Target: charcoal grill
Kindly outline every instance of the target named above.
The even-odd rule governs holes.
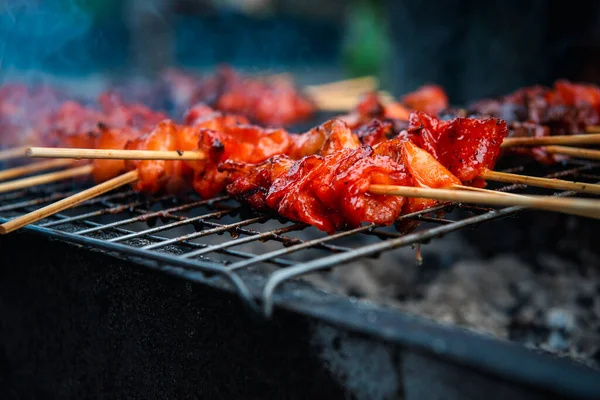
[[[208,201],[193,197],[176,200],[170,197],[142,198],[127,188],[92,200],[0,239],[3,257],[9,264],[2,266],[5,284],[0,297],[0,310],[18,304],[24,314],[32,308],[42,312],[58,312],[24,297],[37,295],[17,286],[37,279],[51,287],[62,272],[77,282],[91,270],[61,262],[66,252],[91,257],[95,275],[113,257],[122,262],[119,272],[125,279],[140,264],[144,273],[157,275],[154,286],[165,282],[192,283],[208,291],[205,308],[211,308],[214,299],[230,303],[235,295],[245,307],[229,305],[226,315],[202,317],[220,326],[226,323],[217,319],[241,319],[254,328],[235,332],[237,336],[249,335],[267,348],[275,347],[283,359],[290,352],[314,371],[291,379],[267,380],[274,395],[288,397],[328,393],[332,396],[345,394],[358,398],[479,398],[483,395],[494,398],[600,398],[600,371],[569,360],[457,328],[442,325],[389,308],[320,290],[298,278],[344,266],[359,258],[374,257],[404,246],[415,246],[468,227],[486,228],[483,223],[516,215],[524,210],[519,207],[496,209],[460,204],[450,204],[403,216],[400,220],[421,222],[418,231],[405,234],[394,229],[367,225],[328,236],[310,227],[246,210],[225,195]],[[0,196],[0,220],[5,221],[80,190],[70,183],[60,183]],[[562,164],[549,177],[600,182],[600,164],[573,161]],[[166,395],[183,395],[182,380],[189,379],[185,374],[169,383],[160,381]],[[54,269],[50,276],[47,268],[26,265],[33,255],[16,247],[36,243],[36,265],[52,264]],[[10,333],[15,314],[9,312],[3,335],[10,339],[27,333]],[[264,366],[255,357],[251,368],[265,368],[264,374],[276,374],[278,364]],[[6,354],[6,372],[20,362],[18,356]],[[532,190],[518,185],[495,187],[499,190],[527,192]],[[239,357],[250,356],[243,350],[224,346]],[[213,332],[206,340],[219,341],[220,332]],[[316,340],[322,357],[312,357]],[[304,346],[307,353],[298,356],[298,349]],[[67,363],[72,362],[64,352],[60,352]],[[143,389],[137,388],[137,394],[144,399]],[[240,385],[240,391],[228,393],[247,394]],[[285,335],[284,345],[276,335]],[[575,193],[564,192],[556,195],[569,196]],[[78,246],[65,246],[55,240]],[[510,171],[524,171],[523,166]],[[281,318],[286,324],[277,325]]]

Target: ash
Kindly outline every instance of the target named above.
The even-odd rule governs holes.
[[[439,323],[450,324],[575,359],[596,368],[600,368],[600,260],[592,244],[595,225],[584,220],[527,212],[516,219],[482,226],[473,231],[450,235],[422,247],[423,264],[418,266],[415,261],[415,250],[408,248],[384,254],[375,260],[362,260],[334,270],[327,275],[314,275],[307,279],[328,290],[360,298],[434,320]]]

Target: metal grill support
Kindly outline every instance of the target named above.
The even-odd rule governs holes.
[[[264,315],[271,316],[273,309],[275,292],[278,287],[291,279],[334,267],[342,267],[349,261],[372,256],[401,247],[413,245],[474,225],[512,215],[523,209],[518,207],[511,207],[498,210],[482,207],[454,204],[442,205],[432,209],[402,216],[400,221],[418,221],[434,227],[426,227],[409,234],[403,234],[370,224],[328,236],[302,224],[285,221],[277,222],[266,215],[250,214],[236,203],[224,196],[209,200],[185,199],[175,205],[170,197],[142,198],[128,189],[94,199],[27,228],[50,236],[155,263],[157,267],[175,274],[188,271],[220,276],[235,290],[250,309],[259,311],[258,300],[262,302]],[[25,213],[75,192],[74,188],[62,183],[0,196],[0,219],[4,221],[12,217]],[[600,181],[600,165],[573,161],[548,177],[575,178],[592,182]],[[269,277],[261,293],[252,293],[239,272],[269,265],[279,267]],[[335,241],[361,236],[379,237],[378,242],[350,247],[339,245]],[[463,210],[457,219],[435,215],[441,211],[449,212],[453,209]],[[523,190],[522,185],[510,185],[497,189],[505,191]],[[300,256],[311,250],[309,261]],[[569,191],[559,195],[573,195]],[[254,246],[251,251],[245,248]]]

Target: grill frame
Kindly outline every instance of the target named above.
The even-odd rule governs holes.
[[[273,295],[276,288],[288,280],[325,269],[340,266],[345,262],[406,246],[414,246],[432,239],[481,223],[511,216],[523,210],[523,206],[495,209],[452,203],[443,204],[431,209],[401,216],[398,222],[411,220],[438,224],[439,226],[407,234],[397,233],[379,229],[374,223],[306,241],[296,237],[288,237],[281,234],[304,230],[306,225],[287,221],[288,225],[262,232],[246,227],[256,223],[267,222],[272,216],[254,213],[238,221],[228,224],[210,221],[244,209],[238,205],[229,207],[222,203],[230,200],[228,196],[220,196],[211,200],[192,199],[159,211],[153,211],[143,208],[144,200],[134,197],[133,190],[127,189],[95,198],[71,209],[100,204],[105,206],[97,210],[70,216],[59,213],[24,228],[64,240],[113,252],[119,252],[131,257],[139,257],[183,268],[221,276],[232,284],[247,307],[259,312],[257,297],[252,295],[235,271],[264,262],[288,268],[272,273],[260,297],[263,307],[262,311],[267,318],[271,315],[273,307]],[[77,191],[73,189],[63,194],[56,191],[70,184],[61,183],[0,195],[0,222],[10,219],[3,216],[3,212],[20,210],[19,215],[30,211],[36,206],[60,199]],[[544,176],[554,178],[583,177],[592,182],[600,182],[600,163],[572,161],[568,162],[569,167]],[[258,255],[242,253],[228,248],[260,240],[272,240],[282,242],[285,248]],[[380,242],[351,249],[326,243],[359,234],[374,235],[388,239]],[[308,262],[298,263],[278,258],[308,248],[317,248],[327,250],[333,254]],[[213,252],[224,252],[229,255],[246,259],[227,265],[192,258]],[[154,235],[172,229],[198,223],[209,226],[209,228],[172,238]],[[239,236],[218,245],[204,245],[189,241],[226,232]],[[478,215],[453,221],[435,216],[437,212],[456,209],[473,211]],[[141,230],[124,229],[128,225],[159,218],[166,219],[170,223]],[[193,249],[177,256],[155,251],[166,246],[183,244]],[[126,213],[139,215],[107,223],[93,222],[90,218]],[[214,211],[193,217],[180,216],[175,213],[196,209],[203,206],[214,207]],[[141,247],[126,245],[120,242],[145,237],[157,241]],[[98,239],[87,235],[108,230],[122,234],[108,239]],[[496,190],[513,192],[526,187],[522,185],[505,185]],[[147,208],[162,201],[171,199],[171,196],[159,196],[146,203]],[[23,195],[29,196],[30,200],[2,204]],[[68,233],[74,227],[73,223],[84,224],[87,228]],[[132,199],[124,204],[112,202],[122,198]],[[575,192],[554,193],[559,196],[573,196]],[[510,168],[511,172],[525,170],[524,166]],[[598,168],[598,175],[586,173]],[[240,234],[247,235],[242,239],[238,239]]]
[[[579,398],[600,398],[600,373],[570,360],[562,359],[529,350],[520,345],[487,337],[457,328],[444,326],[394,310],[318,290],[310,285],[293,279],[309,273],[333,267],[341,267],[344,262],[405,246],[417,244],[473,225],[514,215],[522,211],[522,207],[509,207],[498,210],[461,205],[444,205],[402,217],[407,220],[416,219],[440,225],[405,235],[375,229],[370,225],[307,241],[298,238],[291,246],[252,258],[238,252],[227,255],[246,258],[231,265],[220,265],[216,263],[153,250],[166,245],[162,243],[137,247],[120,243],[127,234],[129,239],[160,232],[162,226],[152,227],[139,232],[123,229],[124,219],[111,224],[99,226],[95,221],[83,220],[89,228],[73,233],[67,230],[80,222],[81,216],[68,217],[60,214],[47,222],[26,227],[23,236],[32,233],[82,246],[174,275],[187,280],[235,293],[250,310],[270,317],[275,307],[317,319],[341,328],[367,335],[383,342],[390,342],[417,349],[455,363],[479,369],[500,378],[567,396]],[[167,210],[147,212],[141,199],[131,210],[131,204],[117,204],[110,201],[129,197],[131,190],[125,190],[103,196],[85,204],[102,204],[104,209],[81,214],[87,217],[130,211],[140,214],[129,221],[142,222],[159,216],[173,221],[171,228],[204,220],[207,215],[186,219],[173,213],[209,204],[213,207],[229,200],[225,197],[213,200],[179,204]],[[251,235],[229,241],[217,249],[194,243],[190,253],[197,255],[218,250],[227,250],[235,240],[253,241],[268,238],[285,242],[281,233],[293,232],[302,225],[290,223],[274,233],[253,231],[242,227],[269,217],[255,215],[236,223],[223,225],[207,221],[202,221],[209,229],[164,241],[170,244],[180,244],[184,239],[197,238],[235,229],[236,233]],[[387,236],[385,240],[351,250],[338,246],[328,246],[326,242],[360,233]],[[317,245],[333,254],[303,263],[288,262],[280,257]],[[600,169],[600,164],[571,162],[573,168],[563,169],[549,176],[563,177],[575,174],[590,180],[600,180],[600,176],[589,174],[589,170]],[[0,215],[11,208],[4,201],[12,201],[18,210],[25,212],[41,204],[39,200],[13,201],[20,197],[14,193],[0,196]],[[436,212],[453,207],[476,212],[475,216],[451,222],[447,219],[430,216]],[[61,197],[54,191],[63,188],[71,189],[68,184],[56,184],[26,192],[33,197],[43,195],[46,200]],[[259,261],[268,261],[282,268],[268,275],[243,268],[255,264]],[[116,230],[123,235],[106,240],[82,235],[102,231],[107,229]],[[507,191],[523,188],[517,184],[499,188]],[[232,212],[226,209],[212,212],[211,217]],[[573,195],[573,192],[562,192],[561,196]],[[155,199],[157,203],[167,197]],[[1,222],[8,219],[0,216]]]

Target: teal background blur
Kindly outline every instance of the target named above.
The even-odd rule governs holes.
[[[319,2],[285,1],[262,1],[262,7],[251,7],[253,2],[234,1],[78,0],[3,0],[2,4],[4,11],[0,13],[0,74],[15,71],[37,70],[62,75],[77,74],[143,72],[143,66],[162,65],[210,68],[219,63],[230,63],[239,67],[259,69],[287,69],[336,68],[345,75],[379,74],[387,52],[379,1],[346,1],[328,2],[326,7],[318,7]]]

